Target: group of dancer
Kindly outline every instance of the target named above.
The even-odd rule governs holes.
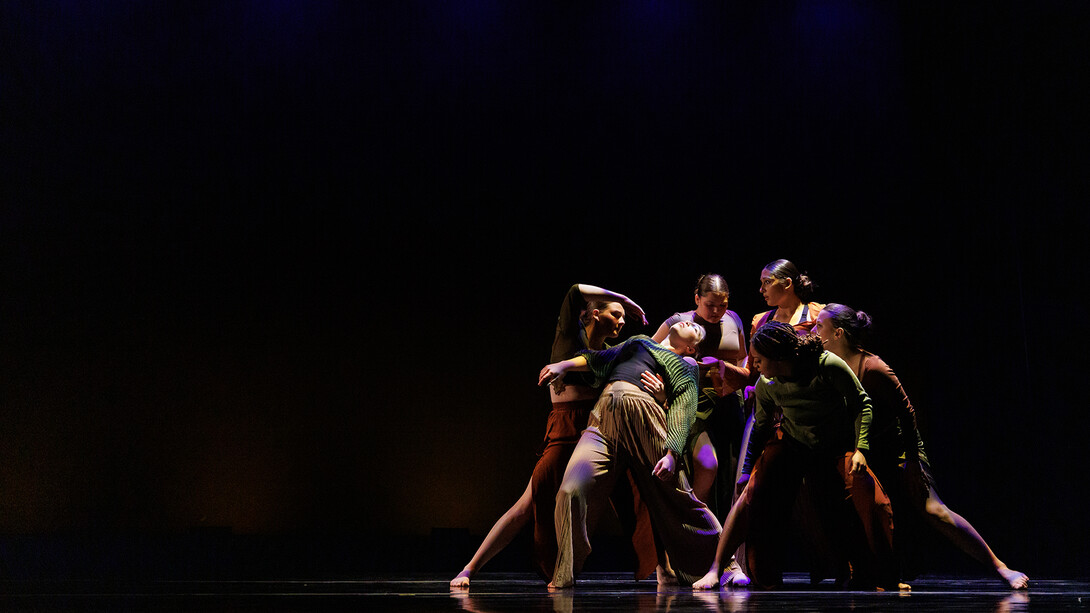
[[[721,275],[701,276],[694,291],[695,309],[670,316],[651,337],[639,334],[611,347],[628,317],[647,323],[644,311],[627,296],[585,283],[572,286],[561,306],[550,362],[539,373],[539,384],[549,386],[552,402],[543,450],[522,496],[494,525],[468,564],[449,584],[454,588],[468,588],[475,574],[529,524],[533,526],[533,567],[552,588],[570,588],[591,550],[591,534],[602,512],[615,511],[634,547],[636,579],[655,573],[660,583],[678,583],[700,589],[749,586],[772,590],[782,585],[787,533],[802,534],[813,582],[828,579],[850,589],[908,589],[916,571],[910,554],[921,526],[929,525],[975,559],[993,569],[1012,589],[1028,588],[1028,576],[1008,568],[967,521],[944,505],[937,494],[911,403],[890,366],[866,349],[871,317],[846,305],[813,303],[813,283],[788,260],[776,260],[761,270],[760,291],[770,309],[752,317],[748,346],[740,317],[728,309],[729,289]]]

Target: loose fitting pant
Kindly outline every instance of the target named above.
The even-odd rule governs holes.
[[[614,381],[602,394],[568,464],[556,500],[555,526],[559,551],[552,583],[560,588],[570,585],[591,550],[587,526],[587,508],[600,505],[618,478],[629,467],[640,495],[647,506],[655,533],[680,581],[690,584],[705,574],[714,557],[721,526],[705,504],[699,501],[688,488],[683,489],[676,478],[666,482],[654,476],[651,471],[665,453],[666,414],[652,397],[631,384]]]
[[[756,588],[775,588],[782,582],[782,559],[783,538],[802,483],[806,480],[815,507],[802,526],[805,531],[813,531],[808,538],[821,556],[848,557],[852,560],[853,578],[865,586],[889,586],[896,583],[896,567],[892,554],[892,512],[888,498],[870,470],[862,474],[851,474],[851,454],[817,454],[788,436],[769,441],[755,466],[748,488],[750,521],[745,550],[747,570]]]
[[[557,551],[555,520],[556,496],[569,460],[597,400],[585,400],[553,403],[548,419],[544,445],[531,477],[531,489],[533,520],[533,543],[532,566],[546,582],[550,580],[556,565]],[[646,507],[628,480],[624,479],[613,489],[610,498],[626,534],[630,534],[636,562],[634,573],[637,579],[646,578],[655,568],[657,556],[650,520]]]

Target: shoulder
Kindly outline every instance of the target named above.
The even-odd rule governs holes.
[[[742,331],[743,325],[741,320],[737,313],[727,310],[719,323],[720,330],[723,335],[731,334]]]
[[[584,300],[579,284],[573,284],[568,290],[565,295],[564,302],[566,303],[577,302],[582,303]]]
[[[850,368],[845,361],[835,354],[827,350],[822,352],[818,359],[819,369],[825,372],[844,372],[851,373]]]
[[[676,313],[669,317],[665,320],[664,324],[668,325],[672,325],[680,321],[694,321],[695,311],[688,311],[686,312],[682,312]]]
[[[740,317],[736,312],[730,310],[726,310],[723,320],[728,319],[734,323],[737,327],[741,328],[742,324],[742,321]]]
[[[580,289],[579,284],[574,284],[568,290],[561,304],[561,308],[560,312],[561,318],[573,319],[577,318],[578,314],[586,303]]]
[[[896,376],[891,367],[878,356],[873,354],[867,353],[862,370],[864,380],[876,380],[883,379],[896,381]]]
[[[865,353],[866,358],[864,364],[864,370],[872,370],[891,371],[891,369],[887,363],[879,356],[868,352],[869,353]]]
[[[754,386],[755,393],[760,397],[767,397],[772,393],[772,388],[776,383],[763,375],[760,375]]]
[[[751,321],[751,326],[752,332],[755,332],[757,328],[762,322],[766,318],[767,318],[772,311],[764,311],[766,312],[761,312],[754,315]]]
[[[658,331],[667,330],[675,324],[681,321],[693,321],[694,310],[689,312],[675,313],[664,320],[660,326]]]

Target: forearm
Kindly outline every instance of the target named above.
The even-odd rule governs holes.
[[[720,374],[723,381],[723,385],[719,395],[724,395],[732,393],[746,386],[750,379],[750,372],[748,368],[737,366],[728,362],[720,361]]]
[[[864,404],[861,410],[856,416],[855,422],[856,438],[856,450],[869,451],[869,428],[872,416],[872,411],[869,398]]]
[[[574,371],[585,371],[590,370],[585,356],[580,355],[570,359],[559,362],[557,365],[563,372]]]
[[[755,392],[755,403],[753,417],[753,423],[742,460],[742,474],[750,474],[756,462],[773,432],[773,421],[772,416],[767,409],[771,405],[773,409],[777,408],[768,399],[762,400],[760,392]]]
[[[696,415],[697,395],[694,386],[671,399],[667,413],[667,428],[665,446],[674,451],[676,457],[680,458],[684,456],[688,440],[688,436]]]
[[[607,289],[592,285],[580,283],[578,286],[580,292],[586,301],[599,300],[624,302],[629,299],[622,294],[617,293]]]
[[[610,302],[620,302],[624,307],[626,312],[637,317],[642,324],[646,325],[647,321],[643,309],[637,304],[625,295],[593,285],[585,284],[577,284],[578,288],[584,299],[588,302],[595,300]]]
[[[565,373],[571,370],[582,371],[588,370],[588,366],[587,359],[583,356],[576,356],[576,357],[558,362],[549,364],[542,368],[539,374],[539,385],[552,384],[562,385],[556,382],[561,380]]]

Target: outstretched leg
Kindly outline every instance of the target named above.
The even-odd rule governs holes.
[[[1021,572],[1010,569],[998,558],[980,535],[969,522],[946,506],[941,500],[933,488],[929,487],[929,491],[924,510],[929,520],[936,529],[958,547],[982,563],[993,568],[1013,589],[1027,589],[1029,582],[1028,576]]]
[[[747,533],[749,520],[749,488],[747,487],[735,502],[726,518],[711,567],[705,575],[693,583],[693,588],[699,590],[718,589],[720,585],[720,570],[742,543]]]
[[[472,577],[479,569],[498,553],[503,550],[528,523],[532,515],[531,500],[531,487],[529,483],[524,492],[518,500],[493,526],[470,561],[464,568],[450,583],[450,587],[468,588]]]

